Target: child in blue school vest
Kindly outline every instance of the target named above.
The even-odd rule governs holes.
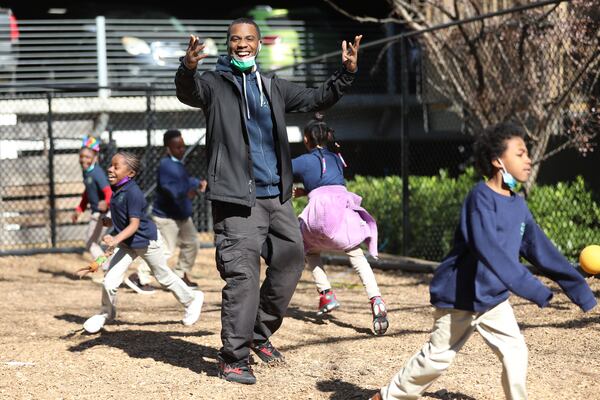
[[[139,256],[148,264],[158,282],[165,288],[171,291],[180,303],[185,306],[185,314],[182,320],[183,325],[193,325],[199,318],[204,297],[202,291],[193,291],[168,267],[160,234],[155,225],[147,216],[145,212],[147,205],[144,195],[134,179],[139,171],[140,165],[139,161],[133,154],[120,151],[113,156],[108,172],[108,177],[113,189],[113,198],[110,205],[111,219],[105,219],[106,223],[114,227],[115,236],[107,235],[103,238],[104,243],[109,246],[109,252],[114,249],[103,284],[101,312],[88,319],[84,324],[84,329],[89,333],[96,333],[107,323],[116,318],[116,298],[117,290],[123,281],[128,268],[135,258]]]

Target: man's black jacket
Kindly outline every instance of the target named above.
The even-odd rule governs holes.
[[[182,62],[175,76],[176,91],[178,99],[185,104],[203,109],[206,119],[206,143],[209,160],[208,167],[208,199],[250,206],[254,206],[256,197],[251,155],[245,119],[245,111],[244,97],[232,73],[225,71],[206,71],[201,74],[186,68]],[[275,136],[275,144],[281,181],[280,198],[282,204],[291,197],[293,179],[289,145],[286,128],[285,113],[296,112],[308,112],[324,110],[337,102],[351,85],[356,75],[342,68],[317,88],[306,88],[283,79],[261,76],[266,95],[271,107]]]

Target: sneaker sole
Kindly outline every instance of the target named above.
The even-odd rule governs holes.
[[[316,315],[319,316],[332,312],[334,310],[339,308],[340,307],[340,303],[336,303],[332,305],[328,305],[319,310]]]
[[[155,290],[149,291],[145,291],[140,289],[137,285],[127,278],[124,281],[124,282],[128,287],[136,292],[136,293],[146,295],[151,295],[155,293]]]
[[[197,297],[194,301],[196,301],[199,297],[199,304],[200,302],[198,314],[193,320],[184,318],[183,320],[182,318],[182,324],[186,326],[190,326],[195,324],[200,318],[201,315],[204,298],[204,293],[200,291],[194,291],[194,292]]]
[[[381,335],[385,334],[385,333],[389,327],[389,322],[386,316],[378,316],[373,319],[373,330],[376,336],[377,335]]]
[[[373,319],[373,330],[375,335],[382,335],[386,332],[389,327],[389,322],[387,318],[387,309],[385,303],[382,301],[372,305]]]
[[[282,354],[282,356],[278,358],[276,357],[269,358],[266,356],[261,355],[261,353],[256,351],[252,349],[258,358],[264,363],[268,365],[273,365],[283,363],[285,363],[285,359]]]
[[[218,376],[218,377],[227,381],[237,383],[250,385],[251,384],[256,384],[256,378],[252,379],[248,378],[249,379],[240,379],[235,377],[231,377],[220,372],[219,371]]]
[[[100,321],[100,318],[94,318],[98,316],[93,316],[86,320],[84,324],[83,325],[83,329],[89,334],[93,334],[97,333],[102,330],[107,321],[105,317],[101,324],[97,322]]]

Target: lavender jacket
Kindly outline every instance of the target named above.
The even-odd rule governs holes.
[[[360,206],[362,198],[354,193],[348,191],[344,185],[327,185],[312,190],[308,195],[309,203],[299,216],[301,231],[303,236],[305,253],[313,253],[328,250],[349,250],[356,247],[364,241],[367,241],[369,253],[374,257],[378,257],[377,246],[377,226],[375,220],[365,209]]]

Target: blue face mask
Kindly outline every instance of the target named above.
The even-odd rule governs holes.
[[[512,190],[516,189],[517,183],[517,182],[515,178],[507,171],[503,163],[499,158],[498,160],[502,168],[501,170],[503,182]]]

